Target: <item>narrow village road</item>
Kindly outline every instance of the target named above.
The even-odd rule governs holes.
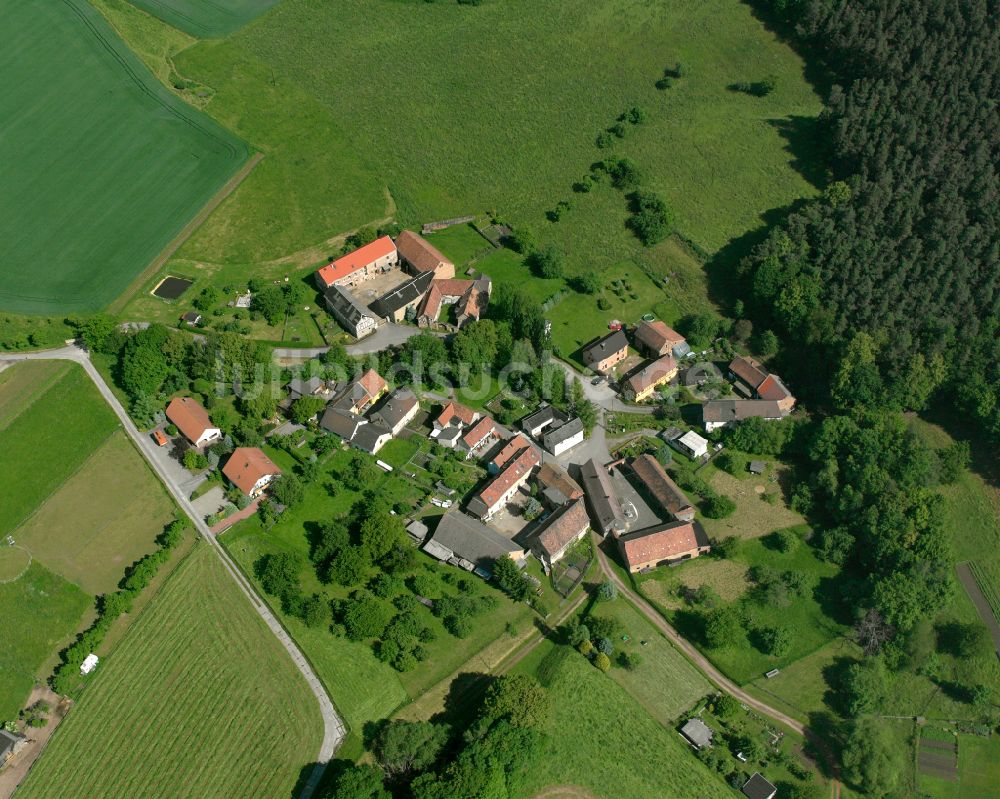
[[[804,724],[748,694],[723,674],[703,655],[674,629],[652,605],[626,585],[611,567],[605,554],[600,547],[601,540],[595,533],[594,544],[602,573],[618,588],[619,592],[635,605],[643,615],[695,664],[712,683],[744,704],[793,730],[814,745],[821,753],[834,775],[831,779],[831,795],[836,798],[840,795],[839,773],[835,760],[826,743],[813,734]]]
[[[318,675],[267,605],[259,596],[195,510],[182,486],[165,471],[157,458],[153,455],[155,445],[149,437],[138,430],[106,382],[91,362],[86,352],[74,346],[67,346],[60,349],[29,353],[0,353],[0,361],[69,360],[81,365],[119,419],[124,429],[150,466],[168,489],[175,500],[188,516],[195,529],[210,545],[219,557],[232,578],[250,601],[254,609],[283,646],[304,678],[319,704],[324,726],[324,734],[314,767],[300,794],[300,799],[310,799],[324,774],[327,765],[346,735],[346,729]]]

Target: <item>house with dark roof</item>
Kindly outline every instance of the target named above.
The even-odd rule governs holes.
[[[686,721],[680,730],[681,735],[696,749],[700,749],[711,746],[714,735],[713,730],[706,725],[700,718],[691,718]]]
[[[621,507],[608,470],[591,458],[580,467],[580,476],[593,523],[593,528],[605,536],[611,533],[618,535],[625,531],[626,526]]]
[[[779,420],[788,416],[787,412],[783,411],[777,402],[768,400],[710,400],[701,406],[704,429],[708,432],[751,418],[762,418],[766,420]]]
[[[28,739],[23,735],[16,732],[12,732],[0,727],[0,767],[17,754],[27,745]]]
[[[335,260],[318,270],[315,274],[316,285],[323,292],[334,286],[353,285],[373,277],[377,274],[398,265],[399,259],[396,247],[390,236],[383,236]]]
[[[656,358],[666,355],[672,355],[676,358],[681,358],[692,352],[684,337],[663,322],[657,320],[649,322],[644,321],[637,326],[635,333],[635,338],[637,346],[650,357]]]
[[[749,357],[738,356],[729,363],[729,376],[737,393],[746,398],[776,402],[780,410],[786,415],[792,411],[795,405],[796,399],[777,375],[770,373],[757,361]]]
[[[420,408],[418,399],[410,389],[396,389],[370,416],[370,420],[374,423],[378,423],[388,428],[393,436],[397,436],[418,413]]]
[[[252,498],[257,496],[276,478],[282,473],[280,468],[261,450],[255,447],[239,447],[233,451],[222,470],[223,474],[238,488],[246,495]]]
[[[288,399],[292,401],[308,396],[317,397],[323,399],[328,399],[333,393],[326,381],[316,375],[307,379],[299,377],[294,378],[288,382],[285,386],[288,392]]]
[[[777,793],[776,786],[771,783],[758,772],[755,772],[744,785],[741,792],[749,799],[774,799]]]
[[[662,565],[667,565],[695,558],[710,551],[709,540],[698,522],[684,521],[672,521],[623,534],[617,540],[619,551],[629,571],[633,573],[643,572]]]
[[[369,310],[379,318],[389,322],[402,322],[410,312],[415,316],[417,307],[422,300],[429,287],[434,276],[434,272],[425,272],[405,281],[380,297],[369,305]]]
[[[363,374],[349,383],[340,391],[331,404],[335,408],[342,411],[362,415],[384,394],[388,391],[388,383],[373,369],[369,369]]]
[[[330,406],[325,411],[320,421],[320,426],[325,430],[336,435],[350,444],[360,427],[369,423],[363,417],[348,410]]]
[[[635,402],[642,402],[650,398],[657,388],[668,383],[676,377],[678,372],[677,362],[671,354],[660,356],[657,360],[645,363],[640,370],[631,375],[625,380],[623,388],[625,397]]]
[[[190,326],[197,326],[202,320],[202,315],[194,311],[184,313],[181,317],[181,321]]]
[[[329,311],[343,328],[355,338],[360,339],[374,332],[379,324],[379,320],[375,313],[359,302],[345,289],[340,285],[335,285],[323,290],[324,303]]]
[[[523,430],[530,436],[537,439],[548,428],[552,426],[559,426],[568,421],[569,417],[557,407],[547,404],[542,406],[537,410],[523,419],[520,423]]]
[[[171,400],[166,409],[167,420],[173,423],[189,442],[196,447],[201,447],[222,439],[222,430],[213,425],[206,410],[196,399],[189,397],[180,397]]]
[[[521,547],[475,519],[457,510],[450,510],[442,516],[432,536],[424,545],[424,550],[437,559],[481,574],[488,579],[492,575],[496,560],[507,557],[520,564],[526,555]]]
[[[396,246],[401,257],[414,275],[429,274],[438,279],[455,278],[455,266],[439,250],[418,234],[404,229],[396,239]]]
[[[545,449],[555,456],[560,455],[583,441],[585,432],[582,421],[579,417],[574,417],[563,424],[550,428],[542,437],[542,443]]]
[[[584,500],[580,498],[566,505],[552,513],[530,539],[530,547],[533,554],[538,558],[546,572],[565,555],[566,551],[577,541],[584,537],[591,527]]]
[[[392,439],[392,433],[389,428],[377,423],[368,423],[358,427],[350,442],[353,446],[375,455],[386,443]]]
[[[630,466],[632,473],[650,498],[673,518],[682,521],[694,521],[695,510],[681,490],[652,455],[645,453],[632,459]]]
[[[620,330],[616,330],[605,336],[598,339],[584,347],[582,353],[584,363],[593,370],[601,374],[606,374],[616,365],[625,359],[628,354],[628,341],[624,333]]]
[[[504,463],[500,470],[468,503],[468,511],[483,520],[488,520],[504,509],[517,492],[529,479],[534,469],[540,462],[538,451],[529,444],[518,451],[517,455]]]
[[[579,485],[572,479],[568,473],[554,462],[545,462],[540,467],[535,477],[541,493],[548,505],[555,508],[563,506],[584,496],[583,492]]]

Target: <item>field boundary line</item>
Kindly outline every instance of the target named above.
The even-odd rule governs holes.
[[[140,291],[145,283],[153,277],[221,204],[225,200],[238,188],[264,158],[264,153],[257,151],[243,165],[209,200],[138,276],[129,285],[122,294],[107,307],[110,313],[119,313]]]
[[[0,418],[0,432],[8,428],[40,399],[52,389],[69,371],[65,369],[59,372],[44,386],[42,391],[33,392],[32,396],[25,405],[23,405],[19,411],[8,417],[9,421],[4,422],[4,418]],[[0,360],[3,360],[3,353],[0,353]],[[60,364],[62,367],[66,364]]]

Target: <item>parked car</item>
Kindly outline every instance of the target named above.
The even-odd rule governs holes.
[[[591,383],[594,387],[600,385],[605,382],[606,379],[605,376],[599,375],[592,379]]]
[[[151,435],[154,441],[157,445],[161,447],[166,445],[169,443],[169,439],[162,430],[154,430]]]

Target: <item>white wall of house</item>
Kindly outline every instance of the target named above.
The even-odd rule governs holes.
[[[567,451],[584,440],[584,433],[581,429],[581,431],[569,438],[555,445],[551,450],[552,454],[557,456]]]
[[[221,439],[222,433],[220,429],[216,428],[206,428],[195,443],[195,447],[201,447],[214,441]]]

